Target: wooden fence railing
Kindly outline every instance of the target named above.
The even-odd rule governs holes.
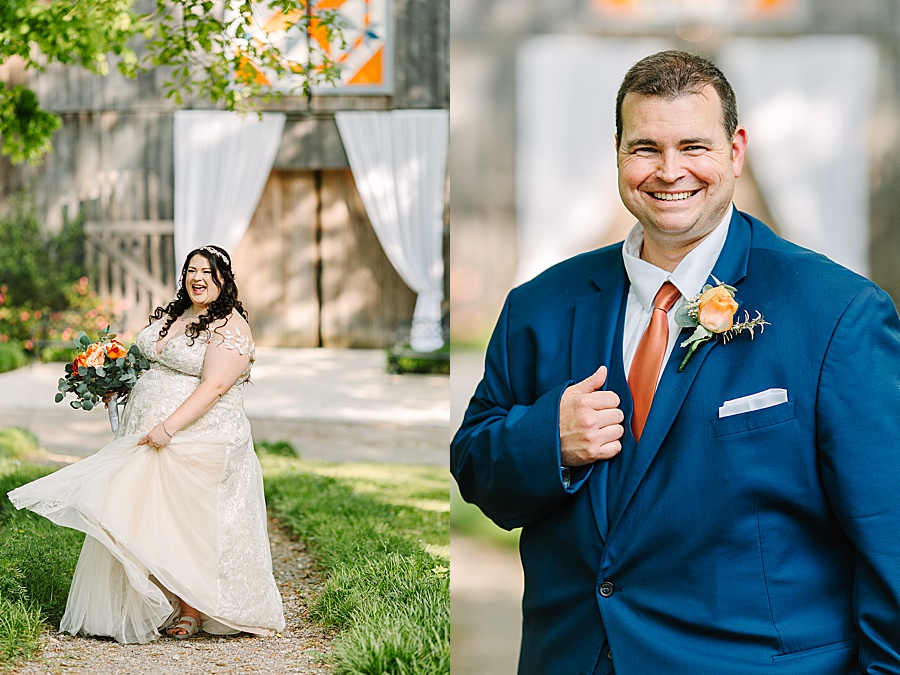
[[[86,261],[89,269],[94,270],[96,289],[100,296],[110,298],[122,309],[121,324],[116,329],[135,333],[146,325],[148,316],[155,307],[165,304],[173,298],[176,284],[174,268],[174,225],[172,221],[87,221],[84,226],[86,241]]]

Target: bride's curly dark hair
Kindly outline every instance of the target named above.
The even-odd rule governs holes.
[[[201,255],[209,262],[213,281],[219,289],[219,295],[198,318],[196,322],[188,324],[184,333],[191,338],[191,345],[203,333],[209,333],[209,325],[220,319],[230,316],[232,310],[236,310],[244,319],[248,321],[248,315],[238,298],[238,291],[231,266],[230,255],[221,247],[210,245],[197,248],[188,253],[182,268],[176,298],[164,307],[157,307],[149,318],[151,323],[167,315],[168,317],[159,334],[160,339],[165,337],[174,321],[191,308],[193,304],[186,289],[186,276],[190,260],[196,255]]]

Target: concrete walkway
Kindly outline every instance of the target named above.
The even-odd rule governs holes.
[[[258,348],[251,383],[244,387],[245,406],[256,440],[288,440],[304,458],[338,461],[374,461],[448,466],[448,448],[450,436],[449,383],[448,376],[394,375],[386,374],[383,350],[292,349]],[[47,451],[82,457],[92,454],[112,439],[106,411],[101,408],[88,412],[72,409],[67,402],[54,403],[58,380],[64,373],[62,364],[36,364],[0,375],[0,426],[20,426],[34,431]]]

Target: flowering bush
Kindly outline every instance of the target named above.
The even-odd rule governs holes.
[[[0,286],[0,343],[19,343],[32,356],[41,360],[52,360],[58,351],[66,352],[63,358],[68,360],[70,349],[41,349],[41,345],[57,343],[68,343],[76,337],[77,331],[70,326],[81,325],[86,332],[96,334],[117,320],[120,308],[114,307],[111,301],[101,299],[90,289],[87,277],[82,277],[65,290],[66,309],[60,310],[34,308],[33,303],[18,306],[11,304],[7,286]],[[129,340],[131,335],[124,335],[123,339]]]
[[[76,398],[69,404],[74,408],[89,410],[96,406],[105,395],[114,393],[119,395],[119,403],[123,402],[134,386],[142,371],[149,368],[149,362],[134,344],[128,349],[107,330],[100,333],[97,341],[93,343],[85,331],[79,331],[75,342],[78,352],[73,361],[65,366],[66,376],[59,380],[57,393],[55,399],[57,403],[61,402],[67,393],[74,393]]]
[[[70,326],[80,326],[92,335],[109,325],[116,325],[116,316],[121,310],[108,301],[102,301],[89,287],[84,256],[85,238],[80,218],[66,221],[62,229],[53,235],[41,227],[32,198],[26,193],[9,198],[9,213],[0,217],[0,331],[0,345],[6,345],[5,350],[33,359],[47,360],[70,359],[71,349],[59,348],[70,344],[76,333]]]

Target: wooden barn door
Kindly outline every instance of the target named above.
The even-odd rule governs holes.
[[[243,303],[248,310],[256,342],[261,345],[297,347],[382,348],[389,344],[391,336],[404,321],[410,321],[416,297],[399,277],[382,250],[366,214],[349,169],[321,171],[273,170],[245,237],[234,252],[235,269]]]

